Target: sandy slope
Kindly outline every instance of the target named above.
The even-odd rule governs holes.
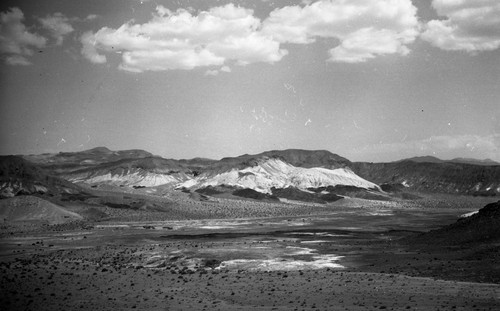
[[[42,222],[52,224],[63,223],[71,221],[84,219],[83,217],[73,212],[64,209],[50,202],[40,198],[32,196],[19,196],[16,197],[0,200],[0,218],[1,222],[8,222],[31,221]]]

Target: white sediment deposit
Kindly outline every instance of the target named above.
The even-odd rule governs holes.
[[[103,183],[117,185],[152,187],[167,184],[177,183],[182,179],[175,175],[163,174],[141,171],[124,171],[118,174],[109,172],[101,174],[97,173],[90,175],[86,173],[71,175],[68,179],[73,182],[84,182],[88,184],[99,184]]]
[[[182,183],[178,187],[197,189],[212,186],[226,185],[252,189],[264,193],[271,193],[271,188],[282,188],[293,187],[304,190],[310,188],[314,188],[341,185],[345,185],[368,189],[379,189],[378,185],[368,181],[358,176],[348,168],[327,169],[319,167],[309,168],[296,167],[281,160],[276,158],[266,158],[259,161],[257,165],[247,167],[243,169],[233,169],[229,171],[217,174],[203,174],[195,178]]]

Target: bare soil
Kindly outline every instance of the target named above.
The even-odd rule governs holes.
[[[458,200],[453,205],[443,197],[433,202],[430,197],[420,201],[384,202],[354,200],[322,205],[282,204],[228,200],[194,201],[181,194],[172,194],[168,199],[169,205],[161,205],[163,198],[147,200],[146,208],[131,209],[113,208],[87,202],[67,202],[65,208],[86,216],[85,221],[57,225],[5,224],[1,227],[0,256],[0,304],[3,310],[343,310],[497,310],[500,306],[500,291],[499,244],[492,243],[476,246],[425,245],[408,243],[413,236],[454,222],[460,214],[482,207],[484,200]],[[164,210],[152,209],[154,205],[165,206]]]

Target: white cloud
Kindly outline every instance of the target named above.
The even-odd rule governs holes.
[[[106,63],[107,60],[105,55],[102,55],[97,52],[95,45],[96,45],[96,41],[92,32],[85,32],[81,37],[82,48],[81,52],[83,56],[93,63]]]
[[[362,62],[380,55],[394,54],[405,55],[409,53],[408,45],[412,43],[419,34],[419,24],[415,9],[410,0],[321,0],[276,9],[263,21],[254,16],[253,10],[229,4],[196,13],[192,10],[180,9],[174,12],[160,5],[150,21],[143,24],[129,22],[116,29],[106,27],[82,37],[83,48],[81,53],[92,62],[105,62],[108,53],[121,53],[122,58],[119,68],[135,72],[180,69],[188,70],[205,66],[222,66],[230,64],[246,65],[259,62],[274,63],[279,61],[289,52],[281,47],[282,43],[309,44],[320,38],[332,38],[338,40],[338,44],[330,49],[330,61],[339,62]]]
[[[5,60],[5,62],[9,65],[14,65],[12,66],[19,65],[24,66],[31,65],[31,61],[30,63],[25,57],[18,55],[11,55],[13,56],[8,56]]]
[[[395,53],[405,55],[409,53],[407,45],[413,42],[418,34],[419,25],[415,9],[410,0],[353,0],[349,1],[339,0],[321,0],[305,6],[289,6],[273,10],[263,24],[263,32],[278,41],[284,43],[306,44],[314,42],[318,38],[335,38],[341,42],[338,46],[330,50],[331,61],[342,62],[362,62],[379,55]]]
[[[68,18],[61,13],[54,13],[53,15],[49,15],[44,18],[40,18],[38,19],[41,25],[50,32],[52,36],[56,39],[56,45],[61,45],[63,42],[65,36],[74,31],[74,29],[70,23]]]
[[[29,65],[30,63],[26,57],[33,55],[33,49],[46,47],[47,39],[35,33],[30,32],[23,23],[24,19],[24,14],[19,8],[15,7],[4,12],[0,12],[0,54],[4,55],[6,63],[12,65]]]
[[[406,55],[411,51],[395,37],[394,34],[391,30],[376,30],[369,28],[363,28],[345,38],[340,45],[330,50],[331,61],[353,63],[362,62],[375,57],[377,55],[397,53],[401,55]]]
[[[500,2],[497,0],[477,0],[473,1],[459,0],[433,0],[432,5],[440,16],[447,18],[443,20],[432,20],[427,23],[425,29],[421,37],[435,46],[445,50],[461,50],[470,52],[494,50],[500,47]]]
[[[275,63],[288,53],[281,49],[279,43],[268,36],[262,34],[259,30],[261,23],[259,19],[253,16],[254,11],[229,4],[224,6],[213,8],[207,11],[199,12],[197,16],[186,10],[182,9],[173,12],[162,6],[157,6],[157,12],[149,22],[142,24],[127,23],[116,29],[104,27],[95,33],[86,33],[81,39],[83,45],[82,54],[93,62],[105,62],[104,53],[117,52],[122,53],[121,69],[135,72],[180,69],[188,70],[193,68],[213,65],[221,66],[230,60],[242,65],[258,62]]]
[[[158,71],[176,69],[190,70],[196,67],[200,67],[214,65],[219,65],[223,63],[224,59],[214,54],[208,50],[204,49],[197,51],[194,49],[187,49],[178,51],[167,49],[145,50],[139,50],[127,51],[123,53],[122,60],[123,61],[119,68],[125,70],[133,72],[152,71]]]
[[[94,14],[90,14],[83,20],[87,21],[91,21],[94,20],[98,18],[98,15]]]
[[[219,70],[212,70],[210,69],[205,72],[205,76],[217,76],[220,72],[224,72],[228,73],[232,71],[230,67],[226,66],[222,66]]]

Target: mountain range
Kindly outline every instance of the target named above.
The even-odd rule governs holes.
[[[419,157],[414,157],[397,161],[399,162],[406,161],[410,161],[422,163],[457,163],[477,165],[491,166],[500,165],[500,163],[492,160],[490,159],[484,159],[462,158],[456,158],[449,160],[442,160],[436,157],[430,156],[421,156]]]
[[[354,162],[325,150],[314,151],[295,149],[269,151],[258,154],[224,158],[220,160],[197,158],[186,160],[165,159],[142,150],[111,151],[103,146],[85,151],[49,154],[1,157],[0,188],[3,197],[26,193],[78,192],[83,188],[96,188],[104,185],[119,188],[146,188],[162,186],[183,191],[217,194],[228,193],[252,197],[305,199],[310,198],[314,201],[324,202],[341,195],[349,195],[383,199],[389,199],[402,193],[445,193],[495,196],[500,194],[500,165],[490,160],[481,161],[466,159],[441,160],[433,157],[417,157],[389,163]]]
[[[410,160],[387,163],[370,163],[362,162],[352,163],[353,171],[364,178],[381,185],[384,188],[399,187],[403,186],[414,191],[436,193],[445,193],[490,196],[494,196],[500,194],[500,165],[493,165],[489,166],[464,163],[444,162],[423,162]]]

